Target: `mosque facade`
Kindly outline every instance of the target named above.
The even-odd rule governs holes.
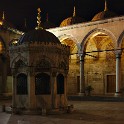
[[[76,11],[74,7],[74,11],[73,16],[66,19],[60,24],[60,27],[51,28],[45,29],[52,33],[60,40],[61,44],[66,44],[64,45],[70,46],[69,69],[67,77],[67,94],[70,95],[85,94],[86,88],[90,85],[94,90],[91,92],[95,95],[104,95],[109,94],[118,95],[124,86],[124,65],[123,67],[124,53],[123,51],[124,47],[124,16],[118,16],[114,13],[109,11],[106,4],[105,2],[105,10],[95,15],[92,20],[88,22],[81,18],[76,16]],[[1,94],[6,93],[10,95],[12,91],[11,87],[12,83],[11,78],[12,80],[12,72],[8,73],[8,66],[2,59],[2,55],[7,55],[8,49],[9,44],[17,41],[21,37],[23,33],[19,31],[12,28],[6,28],[5,30],[1,28],[1,34],[0,32],[1,42],[1,69],[4,68],[2,73],[1,74],[1,83],[0,81],[1,88],[0,90]],[[7,69],[3,67],[4,63]],[[1,27],[5,27],[2,24]],[[5,43],[5,48],[4,46]]]

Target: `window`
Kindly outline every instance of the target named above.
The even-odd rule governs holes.
[[[35,77],[35,94],[37,95],[46,94],[50,94],[50,76],[49,75],[44,73],[39,73],[41,74],[37,74]]]
[[[3,47],[3,45],[1,41],[0,43],[0,53],[2,53]]]

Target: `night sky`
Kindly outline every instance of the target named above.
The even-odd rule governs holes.
[[[74,5],[76,6],[76,15],[83,18],[88,21],[90,21],[93,17],[93,16],[99,12],[104,10],[104,0],[75,0],[75,4],[73,0],[32,0],[1,0],[0,7],[0,18],[2,17],[2,13],[4,10],[5,14],[5,19],[9,22],[15,25],[16,28],[21,30],[24,24],[24,20],[26,17],[27,22],[27,26],[29,29],[33,29],[35,28],[37,24],[36,22],[37,12],[37,8],[40,7],[41,9],[41,20],[43,23],[46,19],[46,13],[48,13],[49,17],[49,21],[53,23],[57,26],[59,26],[62,21],[63,20],[68,17],[72,16],[73,12],[73,9]],[[108,9],[113,12],[116,13],[117,13],[118,16],[124,15],[124,0],[108,0]]]

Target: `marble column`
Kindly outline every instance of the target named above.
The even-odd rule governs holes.
[[[17,76],[13,75],[12,80],[12,113],[16,112],[15,111],[16,105],[16,97],[15,99],[16,93],[16,83],[15,85],[16,81],[16,77]]]
[[[7,66],[6,61],[3,61],[2,66],[2,95],[6,96],[7,94]]]
[[[121,76],[121,54],[116,54],[116,91],[115,96],[118,96],[120,94],[120,90]]]
[[[79,95],[85,95],[85,83],[84,70],[84,55],[80,55],[80,88]]]
[[[34,69],[35,68],[31,67],[28,69],[31,71],[27,72],[27,81],[28,95],[28,99],[29,107],[28,107],[30,110],[35,109],[37,109],[36,99],[35,90],[35,76]]]
[[[56,108],[56,96],[57,92],[56,89],[57,91],[56,82],[56,72],[53,72],[51,76],[52,76],[51,79],[51,108],[54,109]]]

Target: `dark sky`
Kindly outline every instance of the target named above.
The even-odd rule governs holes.
[[[2,11],[5,11],[5,19],[13,24],[19,29],[21,29],[24,24],[24,18],[26,18],[28,28],[32,29],[36,27],[37,8],[40,7],[42,12],[41,13],[41,21],[44,22],[46,17],[46,13],[48,13],[49,17],[49,21],[53,23],[57,26],[66,18],[72,16],[73,12],[74,2],[74,0],[33,0],[1,0],[0,7],[0,19],[2,15]],[[84,20],[90,21],[93,17],[93,16],[99,12],[104,10],[104,0],[75,0],[76,11],[77,16],[84,18],[86,19]],[[124,0],[108,0],[108,8],[109,10],[118,14],[118,16],[124,15]]]

